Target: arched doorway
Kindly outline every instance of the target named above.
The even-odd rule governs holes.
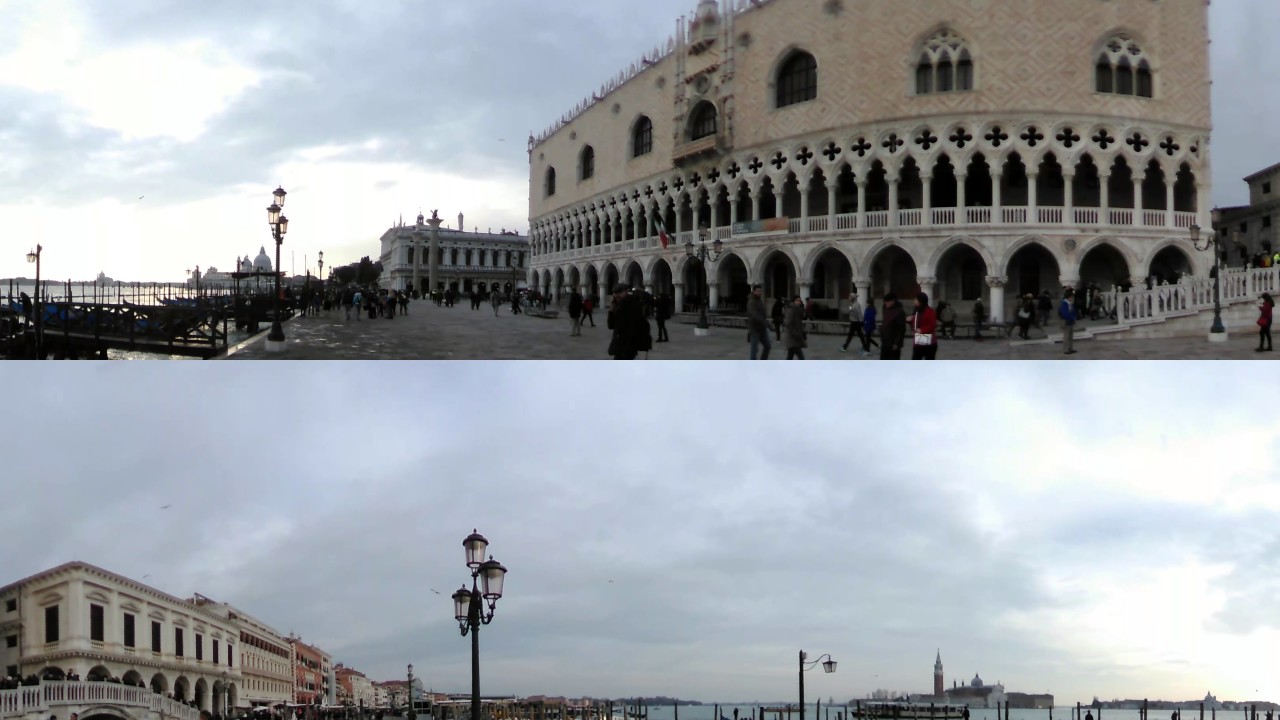
[[[234,710],[239,705],[238,688],[234,683],[229,683],[227,689],[227,701],[228,709]]]
[[[987,293],[986,278],[990,273],[986,263],[981,254],[970,245],[961,243],[949,248],[939,260],[936,272],[937,282],[933,303],[936,307],[942,302],[947,302],[956,310],[957,316],[967,318],[972,317],[972,309],[977,300],[984,299]]]
[[[209,710],[209,695],[207,681],[203,678],[199,678],[195,683],[193,699],[197,708],[203,710]]]
[[[616,266],[611,263],[606,266],[604,275],[605,279],[604,286],[604,294],[612,294],[613,288],[619,284],[619,272]],[[602,296],[602,304],[605,299]]]
[[[577,291],[581,289],[581,282],[580,273],[577,267],[571,267],[568,276],[568,286],[570,291]]]
[[[1104,242],[1094,247],[1082,258],[1080,272],[1080,281],[1082,288],[1096,287],[1104,291],[1109,291],[1115,286],[1127,285],[1130,275],[1129,266],[1123,254],[1111,244]]]
[[[1172,246],[1160,250],[1153,259],[1148,270],[1148,275],[1155,278],[1157,283],[1162,282],[1169,284],[1177,283],[1182,276],[1193,274],[1193,266],[1190,258],[1182,249]]]
[[[896,245],[890,245],[879,252],[870,265],[871,271],[871,298],[883,298],[886,293],[893,293],[908,307],[919,290],[917,266],[909,253]]]
[[[175,699],[185,703],[191,701],[190,690],[190,681],[184,676],[180,676],[175,680],[173,692]]]
[[[86,675],[86,681],[105,681],[111,677],[109,670],[105,666],[99,665],[90,669]]]
[[[720,310],[744,311],[750,290],[748,269],[742,258],[734,252],[721,257],[715,267],[719,292]]]
[[[1005,294],[1017,297],[1029,294],[1035,296],[1045,291],[1049,291],[1052,299],[1057,299],[1061,292],[1061,271],[1056,259],[1050,251],[1038,242],[1033,242],[1021,248],[1010,258],[1006,272],[1009,279]],[[1006,312],[1010,309],[1009,303],[1006,303]]]
[[[701,308],[704,301],[709,299],[706,284],[705,267],[699,259],[691,259],[684,264],[683,276],[685,292],[684,309],[677,309],[677,312],[695,312]]]
[[[763,270],[762,274],[764,295],[768,298],[782,298],[785,302],[789,301],[798,294],[797,278],[798,274],[797,270],[789,257],[780,251],[775,250],[770,252],[762,266]]]
[[[670,266],[665,258],[661,258],[656,261],[651,273],[652,277],[653,294],[656,296],[664,296],[671,297],[673,294],[673,274]]]
[[[60,668],[51,666],[43,669],[39,674],[40,680],[53,681],[62,681],[66,679],[66,674],[64,670]]]
[[[638,262],[632,261],[627,267],[625,283],[634,289],[644,289],[643,271]]]
[[[161,673],[155,673],[151,679],[150,686],[153,692],[157,694],[163,695],[169,691],[169,683],[166,676]]]
[[[211,700],[211,709],[213,713],[219,715],[224,714],[224,684],[220,681],[214,681]]]
[[[853,274],[852,264],[843,252],[832,246],[823,251],[814,262],[812,275],[809,279],[811,283],[811,296],[815,306],[815,317],[822,319],[838,319],[842,302],[853,292],[852,280]],[[823,312],[819,316],[819,308]]]
[[[560,297],[564,295],[565,279],[565,275],[562,268],[558,268],[555,273],[553,289],[552,293],[553,297]]]
[[[589,296],[599,299],[601,297],[599,283],[599,274],[597,270],[594,266],[588,266],[585,272],[585,280],[587,288],[587,292]]]
[[[131,720],[123,713],[118,715],[105,712],[99,710],[93,714],[81,716],[81,720]]]

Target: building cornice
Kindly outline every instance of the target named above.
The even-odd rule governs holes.
[[[135,667],[144,667],[169,670],[183,674],[187,673],[214,676],[221,676],[225,671],[230,677],[238,680],[242,678],[241,668],[237,667],[230,667],[208,663],[197,663],[193,660],[189,663],[182,663],[166,660],[159,660],[141,655],[120,655],[102,652],[70,650],[21,657],[19,661],[22,665],[56,665],[55,661],[85,659]]]

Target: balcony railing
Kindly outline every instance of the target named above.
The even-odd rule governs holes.
[[[106,703],[143,708],[160,713],[164,717],[179,720],[197,720],[200,710],[155,693],[152,689],[127,686],[115,683],[79,681],[68,682],[42,681],[39,685],[22,687],[11,690],[0,690],[0,718],[20,716],[33,712],[47,712],[54,707],[67,706],[85,708]]]
[[[1144,228],[1164,228],[1183,232],[1201,221],[1197,213],[1156,210],[1044,207],[1033,208],[1014,206],[995,209],[990,207],[932,208],[928,216],[934,228],[961,228],[974,225],[998,225],[993,218],[1006,225],[1069,225],[1103,228],[1131,227]],[[855,231],[882,231],[892,228],[890,211],[870,211],[863,213],[847,213],[788,220],[788,234],[825,235]],[[538,255],[533,261],[539,263],[619,253],[633,253],[662,247],[656,236]],[[920,209],[897,210],[898,227],[914,229],[925,227],[925,212]],[[671,245],[681,248],[688,242],[698,242],[698,233],[690,230],[670,234]],[[712,230],[707,239],[731,242],[734,237],[732,227],[722,226]],[[878,237],[882,232],[870,232]]]

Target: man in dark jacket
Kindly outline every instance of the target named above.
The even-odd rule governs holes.
[[[884,298],[884,314],[881,327],[881,360],[901,360],[902,350],[906,332],[906,318],[904,309],[894,293],[887,293]]]
[[[666,327],[666,322],[672,315],[671,298],[664,293],[658,296],[656,300],[655,316],[657,321],[658,337],[655,342],[669,342],[669,336]]]
[[[608,313],[607,324],[612,331],[612,337],[608,352],[616,360],[635,360],[640,352],[646,352],[650,349],[651,339],[647,321],[644,317],[645,310],[640,298],[630,292],[630,288],[623,284],[614,289],[613,301]]]
[[[1075,324],[1077,318],[1074,300],[1075,294],[1073,288],[1067,288],[1065,292],[1059,308],[1059,315],[1063,322],[1064,330],[1063,340],[1066,356],[1078,353],[1073,347]]]
[[[772,344],[761,286],[755,284],[747,302],[747,318],[748,340],[750,344],[750,360],[769,360]],[[763,355],[759,353],[761,345],[763,345]]]

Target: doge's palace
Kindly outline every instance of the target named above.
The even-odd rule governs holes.
[[[891,291],[908,298],[920,289],[965,310],[982,297],[994,318],[1004,320],[1015,296],[1096,284],[1103,289],[1206,273],[1212,259],[1193,250],[1189,228],[1210,226],[1210,90],[1206,1],[1199,0],[703,0],[666,41],[647,51],[530,142],[531,285],[557,296],[574,287],[596,295],[621,282],[673,295],[678,307],[691,308],[704,297],[713,309],[732,310],[743,304],[750,284],[761,283],[768,296],[800,295],[830,309],[854,291],[865,301]],[[702,238],[723,243],[723,254],[705,270],[685,253],[685,244]],[[671,244],[664,250],[659,236],[665,227]]]

